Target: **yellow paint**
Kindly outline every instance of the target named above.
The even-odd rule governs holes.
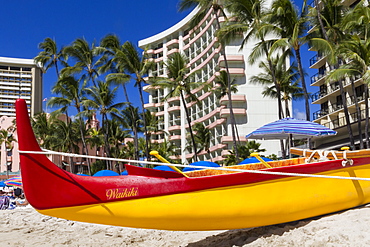
[[[319,178],[308,178],[288,177],[266,182],[257,183],[250,185],[244,185],[213,189],[201,191],[147,198],[105,203],[85,206],[81,206],[44,210],[37,210],[43,214],[72,220],[129,227],[174,230],[214,230],[246,228],[288,222],[347,209],[370,202],[370,182]],[[368,177],[370,165],[359,167],[352,167],[320,174],[326,175]]]
[[[156,157],[157,159],[164,163],[171,163],[169,162],[165,159],[165,158],[160,155],[159,155],[158,151],[154,151],[154,150],[150,152],[150,155],[152,155]],[[174,170],[186,177],[188,177],[188,175],[187,175],[181,171],[181,170],[174,166],[168,166],[170,167]]]
[[[257,158],[258,160],[268,168],[272,168],[269,164],[260,157],[258,153],[251,153],[251,155],[249,156]]]

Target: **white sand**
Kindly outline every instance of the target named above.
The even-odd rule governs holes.
[[[197,232],[179,232],[125,228],[83,223],[45,216],[38,213],[31,207],[0,211],[0,246],[128,246],[132,247],[139,246],[172,246],[187,246],[191,247],[200,246],[212,247],[233,246],[329,246],[370,246],[370,205],[327,216],[284,224],[256,228],[225,231]]]

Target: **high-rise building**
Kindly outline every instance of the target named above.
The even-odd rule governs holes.
[[[315,86],[320,87],[318,91],[312,94],[312,103],[315,104],[320,105],[320,109],[313,113],[313,121],[337,131],[337,135],[324,138],[315,138],[315,148],[337,149],[341,147],[350,145],[347,127],[347,122],[345,118],[344,106],[343,102],[346,101],[349,114],[349,120],[351,124],[356,146],[359,144],[359,129],[357,125],[359,118],[356,110],[355,101],[356,98],[361,110],[361,119],[365,119],[365,114],[364,85],[361,78],[347,77],[339,81],[328,83],[326,77],[333,67],[327,63],[327,58],[319,53],[318,53],[310,59],[310,68],[319,70],[316,74],[311,77],[311,86]],[[348,0],[341,3],[345,6],[352,7],[359,2],[355,0]],[[345,98],[341,97],[340,82],[343,86]],[[366,132],[364,124],[362,124],[362,135]],[[313,26],[309,32],[311,33],[314,28]]]
[[[19,156],[18,152],[17,133],[13,121],[15,118],[15,109],[14,104],[17,99],[25,99],[31,116],[38,112],[42,111],[42,69],[34,63],[33,59],[25,59],[4,57],[0,57],[0,130],[7,130],[7,139],[10,140],[15,139],[11,143],[6,141],[1,143],[0,150],[1,155],[0,162],[0,178],[3,179],[13,172],[18,173],[19,171]]]
[[[192,71],[197,71],[194,81],[213,83],[220,70],[226,70],[225,54],[231,77],[238,86],[238,92],[232,95],[232,104],[237,125],[238,135],[241,142],[246,143],[245,135],[267,123],[278,119],[278,113],[277,100],[262,96],[263,86],[249,83],[249,78],[262,72],[258,65],[250,65],[247,61],[255,43],[247,43],[241,48],[242,37],[226,45],[223,50],[215,35],[217,28],[216,17],[210,9],[206,15],[195,29],[189,29],[189,22],[199,9],[195,9],[181,21],[167,30],[145,39],[139,41],[139,47],[147,50],[147,52],[156,63],[156,69],[148,76],[166,76],[167,71],[164,63],[173,53],[178,52],[186,55],[189,60],[188,65]],[[188,126],[183,107],[189,108],[192,123],[201,122],[211,131],[211,142],[209,150],[203,150],[199,155],[201,160],[221,161],[233,147],[229,106],[227,96],[220,99],[212,92],[201,89],[193,90],[193,94],[199,99],[201,103],[189,102],[184,106],[179,97],[173,97],[163,102],[163,98],[170,92],[164,89],[148,86],[144,88],[149,94],[149,102],[144,106],[156,116],[159,122],[158,127],[159,131],[151,135],[153,142],[163,142],[166,138],[178,146],[178,154],[180,154],[184,163],[187,158],[191,158],[194,154],[186,151],[187,143],[186,139]],[[267,150],[266,154],[278,153],[280,147],[277,141],[261,141],[261,147]],[[225,18],[219,17],[219,21],[223,22]]]
[[[19,98],[25,99],[29,108],[30,113],[32,116],[36,113],[42,111],[42,71],[40,67],[35,64],[33,59],[25,59],[4,57],[0,57],[0,116],[15,116],[14,101]]]

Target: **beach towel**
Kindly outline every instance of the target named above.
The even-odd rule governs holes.
[[[10,202],[9,197],[5,196],[0,196],[0,210],[4,210],[8,209]]]

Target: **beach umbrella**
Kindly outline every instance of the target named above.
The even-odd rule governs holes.
[[[125,171],[121,172],[121,175],[128,175],[128,173],[126,169]]]
[[[197,162],[192,163],[189,165],[204,167],[219,167],[221,166],[216,163],[209,161],[199,161]],[[189,171],[205,169],[206,168],[197,168],[185,167],[183,170],[183,172],[187,172]]]
[[[95,177],[100,176],[98,177],[105,176],[118,176],[120,175],[116,172],[109,170],[103,170],[96,172],[93,176]]]
[[[8,186],[18,187],[22,187],[22,181],[21,176],[16,176],[11,178],[10,178],[4,181],[4,183]]]
[[[165,171],[168,171],[177,172],[170,167],[165,165],[159,165],[161,166],[157,166],[153,168],[153,169]]]
[[[284,118],[271,123],[265,125],[246,135],[247,140],[248,139],[287,139],[293,137],[297,139],[301,139],[308,138],[315,136],[324,136],[335,135],[337,132],[317,123],[303,120],[299,120],[292,118]]]
[[[251,157],[249,158],[248,158],[239,163],[239,165],[246,164],[258,163],[262,162],[260,161],[255,157]],[[265,157],[259,157],[261,158],[265,161],[271,161],[273,160]]]

